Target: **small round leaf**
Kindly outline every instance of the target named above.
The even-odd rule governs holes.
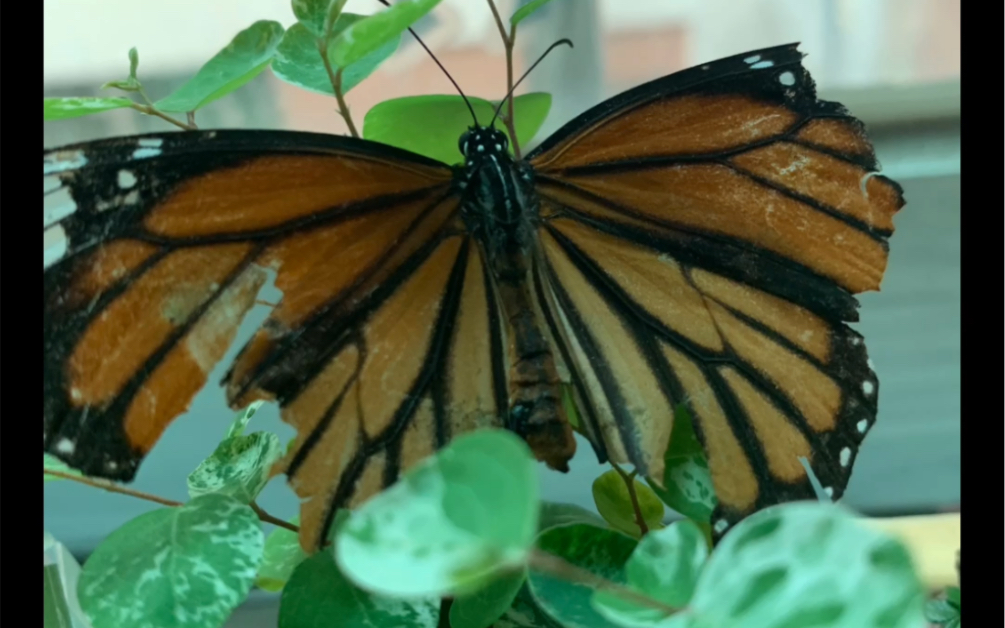
[[[263,559],[258,569],[254,585],[264,590],[272,592],[280,591],[285,586],[296,567],[308,557],[301,547],[296,533],[281,527],[277,527],[266,537],[264,546]],[[289,521],[295,525],[299,525],[299,515]]]
[[[625,566],[628,585],[640,593],[673,608],[683,608],[690,600],[703,565],[708,555],[708,549],[703,532],[690,520],[678,521],[661,530],[652,531],[641,539]],[[594,594],[593,603],[601,614],[618,623],[644,625],[654,625],[668,616],[654,608],[641,606],[632,601],[624,599],[610,592],[601,590]]]
[[[490,580],[494,574],[522,564],[536,534],[539,507],[536,464],[525,442],[507,430],[481,430],[457,438],[435,456],[419,464],[401,480],[354,511],[336,535],[336,558],[342,571],[358,585],[373,592],[399,596],[439,596],[469,593]]]
[[[281,457],[283,450],[277,435],[265,432],[257,432],[246,436],[231,437],[220,443],[214,453],[200,464],[188,477],[187,481],[189,494],[193,497],[213,493],[229,495],[247,504],[255,499],[270,479],[270,474],[273,463]]]
[[[251,508],[228,496],[212,494],[195,498],[183,506],[157,509],[137,517],[115,531],[100,544],[84,565],[78,585],[80,603],[95,628],[117,628],[123,626],[157,626],[167,628],[214,628],[221,625],[235,607],[245,599],[253,583],[263,550],[263,540],[258,518]]]
[[[586,570],[597,576],[619,584],[624,584],[628,581],[623,567],[637,544],[634,540],[618,532],[585,524],[576,524],[546,529],[538,538],[537,544],[540,551],[555,555],[575,566]],[[562,579],[531,569],[528,579],[529,587],[536,603],[557,621],[568,628],[609,628],[613,625],[597,612],[591,604],[593,589],[585,585]]]
[[[300,563],[283,589],[280,605],[279,628],[330,628],[334,626],[349,626],[361,628],[435,628],[438,624],[440,603],[438,598],[402,600],[376,596],[355,587],[338,569],[330,548],[319,552]]]
[[[615,469],[610,469],[595,479],[592,486],[593,497],[599,513],[614,528],[638,539],[642,533],[636,519],[636,515],[626,483],[620,474]],[[634,487],[642,518],[649,530],[661,528],[664,514],[664,507],[658,496],[648,487],[633,478]]]
[[[363,138],[399,147],[451,165],[464,160],[458,146],[458,139],[473,123],[470,111],[461,96],[447,95],[428,95],[392,99],[378,104],[369,110],[364,119]],[[528,144],[544,122],[551,105],[551,95],[546,93],[527,93],[514,98],[514,117],[517,136],[521,146]],[[498,103],[474,97],[468,97],[480,124],[487,124],[492,118]],[[508,130],[498,120],[494,126],[509,136]]]
[[[697,624],[731,628],[792,628],[811,625],[817,628],[920,628],[924,626],[922,588],[904,544],[889,535],[861,524],[839,506],[814,502],[798,502],[767,508],[745,519],[723,537],[702,572],[687,611]]]

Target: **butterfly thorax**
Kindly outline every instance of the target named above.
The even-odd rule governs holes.
[[[505,134],[493,128],[473,127],[460,137],[459,147],[466,161],[457,174],[458,184],[464,188],[462,211],[466,225],[479,241],[491,259],[510,256],[529,249],[532,241],[533,225],[537,216],[537,200],[533,188],[530,168],[514,160],[508,151],[508,140]]]
[[[462,215],[466,226],[482,250],[498,294],[499,305],[506,320],[508,352],[511,357],[509,384],[509,410],[505,425],[526,439],[537,457],[556,469],[565,470],[575,450],[575,442],[561,404],[561,385],[551,347],[535,302],[530,275],[533,256],[533,240],[538,214],[538,203],[529,166],[516,161],[509,155],[507,136],[498,130],[474,126],[460,138],[459,147],[465,158],[465,165],[457,171],[457,184],[463,188]]]

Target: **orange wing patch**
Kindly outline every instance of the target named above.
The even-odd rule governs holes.
[[[711,96],[689,95],[642,105],[615,117],[606,119],[547,152],[540,160],[532,160],[533,165],[543,172],[640,158],[724,152],[785,134],[799,121],[799,115],[783,106],[760,102],[749,97],[738,95]]]

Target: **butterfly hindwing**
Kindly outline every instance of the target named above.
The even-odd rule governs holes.
[[[900,187],[874,172],[879,167],[861,125],[837,104],[821,101],[794,45],[747,53],[680,72],[629,91],[579,116],[530,155],[541,200],[539,279],[562,350],[569,354],[594,437],[614,461],[630,463],[660,481],[674,406],[687,404],[708,457],[719,506],[715,516],[717,533],[759,507],[814,495],[799,458],[806,458],[828,493],[836,499],[844,491],[858,446],[875,419],[878,385],[859,335],[844,323],[857,320],[856,292],[877,288],[885,268],[893,215],[903,204]]]

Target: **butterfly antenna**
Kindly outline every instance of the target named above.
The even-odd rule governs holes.
[[[524,73],[516,82],[499,104],[488,127],[492,127],[495,121],[498,117],[507,100],[511,98],[515,90],[521,83],[531,72],[552,50],[561,45],[567,44],[570,48],[574,47],[572,41],[564,37],[550,45],[541,55]]]
[[[411,27],[407,29],[423,49],[424,49],[453,85],[464,101],[473,119],[475,126],[479,125],[475,112],[471,103],[459,86],[443,65],[432,52]],[[385,6],[389,7],[392,5],[386,0],[377,0]]]

